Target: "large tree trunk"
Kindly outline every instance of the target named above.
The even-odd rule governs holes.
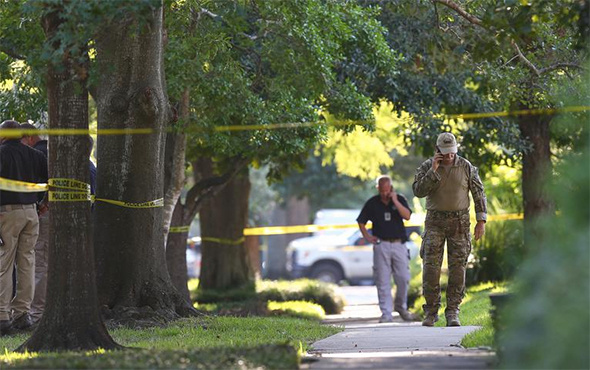
[[[47,296],[46,308],[39,325],[29,340],[19,347],[18,351],[51,351],[113,349],[121,347],[109,336],[99,313],[94,266],[94,258],[91,240],[91,214],[90,201],[51,201],[48,277]],[[77,55],[68,54],[63,57],[61,66],[49,65],[47,82],[49,106],[49,129],[88,129],[88,92],[86,87],[88,67],[88,56],[84,53],[85,61],[80,61]],[[90,141],[84,136],[51,136],[49,140],[49,172],[51,178],[62,178],[73,179],[89,184],[90,180],[88,157]],[[42,21],[48,39],[56,32],[61,23],[58,12],[46,16]],[[65,189],[51,189],[63,194]]]
[[[205,201],[200,212],[200,216],[202,239],[202,262],[199,289],[205,290],[213,289],[218,290],[226,290],[234,288],[247,288],[254,289],[253,278],[253,270],[249,263],[246,250],[244,246],[243,230],[247,223],[248,209],[248,201],[250,186],[247,168],[235,176],[219,193]]]
[[[554,206],[548,194],[547,189],[552,169],[550,147],[550,135],[549,124],[551,120],[552,116],[528,115],[524,115],[519,117],[518,121],[522,137],[529,141],[533,148],[523,154],[522,182],[525,232],[525,245],[528,250],[532,247],[531,243],[535,240],[539,240],[541,230],[536,227],[537,220],[542,216],[554,211]]]
[[[167,97],[162,63],[163,43],[163,11],[161,6],[152,10],[139,21],[134,14],[128,14],[103,28],[96,39],[100,78],[97,94],[98,123],[100,129],[143,128],[153,129],[154,134],[142,136],[138,135],[98,136],[98,173],[97,198],[136,203],[141,203],[162,199],[164,188],[164,150],[165,136],[163,128],[171,120],[171,112]],[[124,321],[140,307],[145,316],[153,316],[158,320],[168,320],[194,313],[193,309],[172,285],[166,266],[162,207],[140,208],[129,208],[98,201],[96,208],[96,251],[100,302],[114,311],[115,317]]]

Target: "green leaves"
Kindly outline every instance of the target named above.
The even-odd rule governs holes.
[[[178,99],[180,92],[187,88],[191,90],[191,108],[194,119],[189,125],[196,126],[198,134],[190,135],[189,155],[210,155],[222,161],[237,155],[251,159],[258,164],[271,163],[269,177],[279,178],[292,166],[300,166],[309,152],[327,134],[325,125],[276,130],[270,128],[276,124],[320,121],[320,107],[342,118],[371,121],[372,117],[370,93],[364,81],[367,75],[376,78],[389,73],[396,58],[384,39],[384,30],[375,18],[377,10],[372,8],[365,9],[352,2],[328,2],[316,0],[294,1],[214,2],[194,0],[171,2],[167,20],[170,41],[166,58],[171,97]],[[238,126],[254,125],[262,129],[246,131],[212,131],[214,126]]]

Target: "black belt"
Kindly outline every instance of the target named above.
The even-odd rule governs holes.
[[[400,238],[378,238],[382,241],[384,241],[392,243],[401,243],[402,241],[402,239]]]

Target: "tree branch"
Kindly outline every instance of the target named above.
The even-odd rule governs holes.
[[[25,56],[20,54],[14,49],[14,45],[13,45],[4,39],[0,39],[0,52],[4,53],[12,58],[20,60],[25,60],[26,58]]]
[[[458,4],[453,1],[449,0],[432,0],[434,4],[435,3],[439,3],[448,7],[452,9],[460,15],[471,23],[481,27],[486,28],[483,24],[483,22],[478,18],[470,14],[466,11]]]
[[[538,76],[540,76],[540,72],[538,68],[524,56],[519,47],[513,39],[511,42],[512,47],[515,49],[520,60],[530,69]]]
[[[227,25],[228,23],[223,17],[206,9],[201,7],[200,11],[197,14],[197,15],[199,19],[201,15],[205,15],[215,20],[219,20],[225,24]],[[258,39],[258,35],[251,35],[244,32],[237,33],[251,40],[255,40]]]
[[[557,63],[553,65],[543,68],[538,73],[543,74],[558,69],[563,69],[565,70],[571,68],[582,70],[586,69],[578,64],[574,63],[561,62],[563,63]]]
[[[431,0],[435,3],[439,3],[444,5],[458,13],[462,17],[468,21],[473,24],[481,27],[487,30],[490,30],[483,24],[482,20],[472,15],[466,11],[458,4],[451,0]],[[534,72],[536,76],[540,76],[540,70],[529,60],[525,56],[521,51],[517,44],[514,40],[511,40],[511,45],[516,51],[519,58],[528,68]]]

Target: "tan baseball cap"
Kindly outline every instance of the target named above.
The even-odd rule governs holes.
[[[440,150],[442,154],[457,153],[457,147],[458,147],[455,136],[451,133],[446,132],[440,134],[437,139],[436,145]]]

